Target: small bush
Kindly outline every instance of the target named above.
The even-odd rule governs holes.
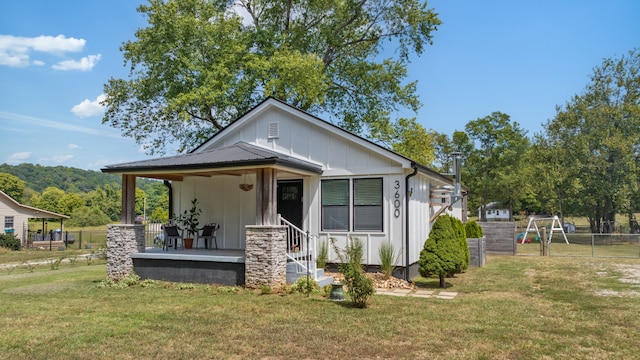
[[[467,269],[470,262],[470,253],[468,245],[466,232],[465,227],[461,220],[453,217],[449,217],[454,231],[456,241],[458,245],[458,250],[461,261],[458,266],[455,272],[460,273]]]
[[[260,294],[264,295],[268,295],[272,293],[272,288],[270,286],[266,285],[261,285],[260,288]]]
[[[303,276],[298,279],[291,288],[291,291],[294,292],[306,294],[308,293],[319,292],[320,288],[316,281],[312,277],[307,280],[307,276]]]
[[[12,234],[0,234],[0,247],[7,248],[13,250],[20,250],[21,248],[21,241]]]
[[[379,251],[379,255],[381,263],[380,267],[383,274],[386,279],[391,277],[395,268],[393,264],[395,260],[395,252],[393,244],[385,242],[380,245]]]
[[[364,244],[359,238],[353,238],[348,242],[344,251],[340,250],[335,243],[335,239],[332,238],[331,241],[335,251],[340,261],[339,268],[344,277],[344,284],[347,289],[347,293],[350,297],[353,305],[358,308],[366,308],[368,300],[375,291],[373,281],[367,277],[363,268],[362,263],[364,252]]]
[[[470,221],[465,224],[465,226],[466,234],[467,238],[480,238],[484,236],[483,231],[479,224],[475,221]]]

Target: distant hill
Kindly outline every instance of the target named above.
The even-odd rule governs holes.
[[[11,174],[25,181],[27,187],[32,189],[40,193],[47,187],[54,186],[67,192],[81,192],[85,193],[108,184],[114,188],[121,189],[121,177],[113,174],[107,174],[97,171],[61,166],[50,167],[46,166],[24,163],[19,165],[12,165],[4,164],[0,165],[0,172]],[[144,179],[138,179],[138,182],[142,181]],[[138,183],[138,186],[142,185]]]

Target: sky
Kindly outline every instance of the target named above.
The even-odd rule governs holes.
[[[431,0],[427,4],[436,11],[443,23],[434,34],[433,42],[420,57],[412,57],[407,80],[418,80],[417,92],[423,105],[418,114],[399,112],[400,116],[415,117],[425,128],[449,135],[458,130],[463,131],[467,123],[497,111],[507,114],[532,136],[543,131],[543,124],[554,117],[557,105],[562,105],[583,92],[595,67],[600,65],[605,58],[618,58],[634,48],[640,48],[640,0],[485,0]],[[29,0],[15,1],[1,0],[0,8],[0,162],[15,165],[24,163],[98,170],[107,165],[150,158],[134,140],[123,136],[119,130],[102,123],[104,111],[99,104],[105,84],[110,78],[128,79],[129,74],[120,47],[126,40],[135,40],[134,31],[148,25],[145,18],[135,10],[145,0]],[[393,53],[388,47],[384,53]]]

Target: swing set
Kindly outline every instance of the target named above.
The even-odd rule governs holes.
[[[518,241],[520,244],[524,244],[524,243],[527,238],[528,233],[535,229],[539,239],[542,239],[539,229],[538,224],[542,222],[548,221],[552,221],[552,223],[547,243],[551,243],[552,238],[554,230],[556,231],[560,231],[567,245],[569,243],[563,228],[557,215],[551,218],[538,218],[530,217],[526,231],[522,235],[522,239]]]

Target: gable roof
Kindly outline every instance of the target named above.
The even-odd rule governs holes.
[[[10,204],[23,210],[26,215],[31,218],[56,218],[69,219],[70,217],[68,216],[29,206],[21,204],[2,191],[0,189],[0,201]]]
[[[192,174],[198,170],[208,169],[212,170],[230,168],[257,166],[283,166],[295,169],[321,174],[323,166],[244,142],[240,142],[229,146],[207,150],[207,147],[223,141],[223,138],[240,128],[247,122],[273,107],[280,109],[306,121],[313,123],[348,141],[356,143],[370,150],[396,160],[406,169],[415,169],[419,172],[453,185],[453,179],[440,173],[405,156],[351,132],[273,97],[268,97],[257,105],[186,154],[119,164],[109,165],[100,170],[106,173],[128,173],[153,178],[152,173],[157,172],[178,171],[185,171],[185,175]],[[182,179],[181,175],[172,178],[167,176],[155,176],[164,179]]]
[[[378,153],[386,154],[386,156],[394,158],[398,161],[404,163],[405,168],[416,168],[421,172],[441,180],[448,183],[452,183],[453,179],[440,173],[401,154],[380,145],[374,142],[342,128],[305,111],[288,104],[280,100],[270,96],[234,121],[222,129],[191,151],[191,153],[201,151],[208,146],[220,141],[228,134],[241,127],[246,122],[262,113],[271,107],[275,107],[287,112],[295,115],[300,118],[313,123],[338,136],[359,144],[368,149]]]
[[[244,142],[239,142],[233,145],[221,148],[179,155],[105,166],[102,171],[106,173],[121,173],[133,171],[139,172],[184,171],[207,169],[211,170],[244,167],[269,166],[280,166],[318,174],[322,173],[322,167],[318,165]]]

